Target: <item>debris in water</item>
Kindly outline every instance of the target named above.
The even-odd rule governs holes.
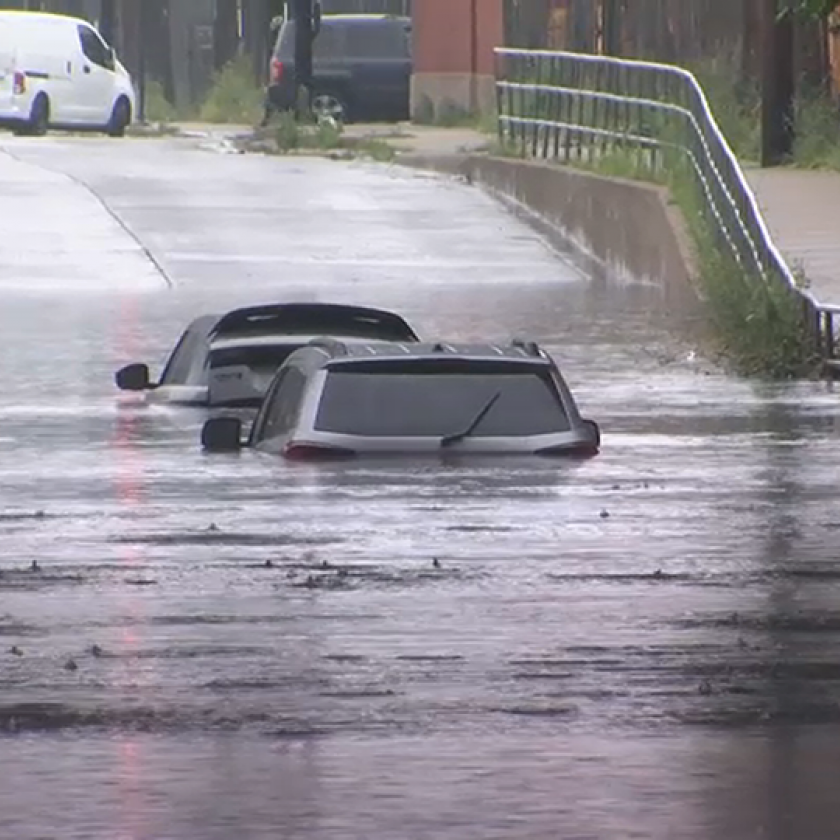
[[[90,649],[91,655],[98,658],[102,656],[104,652],[102,648],[97,644],[93,644]]]
[[[321,566],[322,568],[327,569],[331,567],[329,563],[326,559],[322,561]]]
[[[441,564],[438,558],[436,557],[434,558],[433,559],[432,564],[435,569],[441,569]]]
[[[12,646],[10,649],[10,653],[15,656],[21,657],[24,655],[22,650],[17,646]]]
[[[707,680],[703,680],[700,684],[698,689],[699,693],[703,696],[707,696],[712,694],[712,688],[711,683]]]
[[[220,530],[218,526],[214,523],[211,522],[207,529],[207,530],[211,532],[215,532]]]
[[[661,569],[657,569],[653,574],[653,577],[659,579],[663,577],[664,577],[664,575]]]
[[[66,661],[64,665],[64,669],[68,671],[74,671],[78,670],[78,666],[74,659],[71,658]]]
[[[272,560],[267,558],[264,564],[265,568],[273,568],[274,565]]]
[[[610,514],[606,509],[602,509],[600,513],[600,517],[603,519],[609,518]]]

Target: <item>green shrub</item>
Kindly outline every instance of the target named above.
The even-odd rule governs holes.
[[[275,130],[275,140],[279,151],[284,152],[289,152],[298,149],[301,144],[301,132],[294,115],[290,112],[284,112],[278,117]]]
[[[200,118],[206,122],[254,124],[260,120],[264,104],[264,94],[262,89],[256,84],[250,58],[246,56],[240,56],[230,62],[215,75],[213,85],[200,110]]]
[[[163,86],[160,82],[153,80],[147,80],[145,87],[145,119],[149,122],[166,124],[175,121],[178,115],[174,106],[166,97]]]
[[[811,376],[817,371],[820,361],[815,337],[806,320],[803,299],[782,276],[762,276],[741,266],[728,248],[715,238],[703,213],[703,201],[694,177],[684,163],[672,167],[668,173],[668,183],[674,203],[679,207],[691,233],[697,259],[699,291],[713,330],[713,340],[739,373],[775,379],[787,379]],[[798,277],[800,285],[806,285],[804,278]]]
[[[830,168],[840,170],[840,108],[823,93],[805,90],[800,95],[796,104],[796,130],[793,155],[795,164],[809,168]]]

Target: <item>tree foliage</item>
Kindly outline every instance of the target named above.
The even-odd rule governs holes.
[[[827,17],[840,5],[840,0],[781,0],[782,12],[790,10],[810,18],[822,19]]]

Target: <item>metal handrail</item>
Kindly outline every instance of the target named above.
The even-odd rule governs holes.
[[[749,183],[713,115],[703,89],[690,71],[672,65],[563,51],[530,50],[496,47],[496,82],[500,141],[530,156],[556,159],[563,163],[588,156],[590,160],[617,148],[634,152],[652,170],[667,169],[666,153],[677,153],[689,165],[702,197],[701,214],[715,237],[744,269],[765,279],[776,275],[800,298],[826,356],[834,356],[834,314],[840,314],[840,307],[820,303],[813,294],[801,287],[772,239]]]

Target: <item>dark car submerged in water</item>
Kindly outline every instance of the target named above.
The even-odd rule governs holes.
[[[203,406],[258,407],[278,368],[292,352],[307,344],[314,336],[331,335],[339,338],[413,342],[418,340],[416,333],[400,316],[388,311],[366,307],[321,303],[285,303],[237,309],[223,316],[205,315],[194,320],[183,333],[157,381],[151,379],[148,366],[142,362],[129,365],[116,372],[116,384],[122,390],[146,393],[148,401]]]
[[[361,455],[458,453],[468,455],[538,454],[543,455],[596,455],[600,447],[600,433],[596,422],[582,418],[569,389],[554,361],[534,343],[463,345],[450,344],[345,342],[320,338],[290,355],[271,382],[246,442],[242,441],[242,421],[234,417],[215,417],[202,428],[202,445],[208,452],[235,451],[244,446],[294,459],[315,459]]]

